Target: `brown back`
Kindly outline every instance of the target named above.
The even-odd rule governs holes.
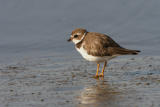
[[[83,49],[86,49],[88,54],[90,55],[97,56],[112,56],[113,54],[114,53],[112,48],[109,47],[117,47],[121,48],[122,47],[118,44],[112,39],[108,36],[104,34],[93,32],[88,32],[83,41],[82,40],[82,45],[83,43],[87,45],[82,46],[85,48]]]

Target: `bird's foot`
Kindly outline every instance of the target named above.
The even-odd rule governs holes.
[[[92,77],[96,79],[99,78],[99,75],[95,75],[95,76]]]
[[[104,75],[105,74],[101,73],[100,72],[99,77],[104,77]]]

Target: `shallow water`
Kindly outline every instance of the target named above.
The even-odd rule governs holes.
[[[1,83],[0,92],[0,106],[11,107],[17,107],[21,106],[26,107],[45,107],[43,106],[52,107],[100,107],[98,106],[105,107],[107,106],[114,107],[159,107],[160,105],[159,101],[160,97],[160,74],[159,76],[160,67],[159,65],[160,57],[156,57],[122,58],[118,58],[113,60],[108,64],[108,68],[105,72],[105,77],[96,79],[92,77],[96,72],[95,63],[88,63],[82,60],[76,59],[72,62],[65,63],[57,62],[53,62],[54,58],[52,57],[50,58],[30,59],[32,60],[23,61],[13,65],[6,66],[1,67],[0,72],[0,85]],[[62,58],[66,61],[68,59]]]
[[[0,63],[6,63],[15,62],[22,59],[26,58],[30,58],[60,55],[65,56],[80,55],[75,52],[72,44],[66,41],[69,37],[72,30],[78,27],[82,27],[87,29],[92,32],[99,32],[107,34],[123,46],[127,48],[138,49],[142,51],[141,55],[159,55],[160,53],[159,46],[160,48],[160,29],[159,31],[160,25],[160,13],[159,15],[160,6],[159,8],[160,1],[156,0],[148,1],[150,0],[130,0],[126,1],[122,0],[121,1],[117,0],[108,1],[104,0],[101,1],[97,0],[92,1],[67,0],[55,1],[45,0],[47,1],[39,0],[13,0],[9,1],[0,1],[0,11],[1,15],[0,20],[0,38],[1,36],[0,44],[0,48],[1,52],[0,57]]]

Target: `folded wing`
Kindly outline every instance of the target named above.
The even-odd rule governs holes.
[[[88,33],[85,38],[85,44],[88,44],[83,46],[87,51],[88,54],[95,56],[106,56],[119,55],[134,54],[134,55],[139,53],[141,51],[136,50],[132,50],[126,49],[122,47],[111,38],[108,36],[103,34],[91,32],[89,33],[93,33],[88,35]]]

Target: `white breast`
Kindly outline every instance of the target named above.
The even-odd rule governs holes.
[[[101,57],[89,55],[85,49],[84,49],[82,45],[80,49],[78,48],[76,48],[78,52],[82,55],[83,58],[89,61],[100,62],[107,61],[117,56],[105,56]]]

